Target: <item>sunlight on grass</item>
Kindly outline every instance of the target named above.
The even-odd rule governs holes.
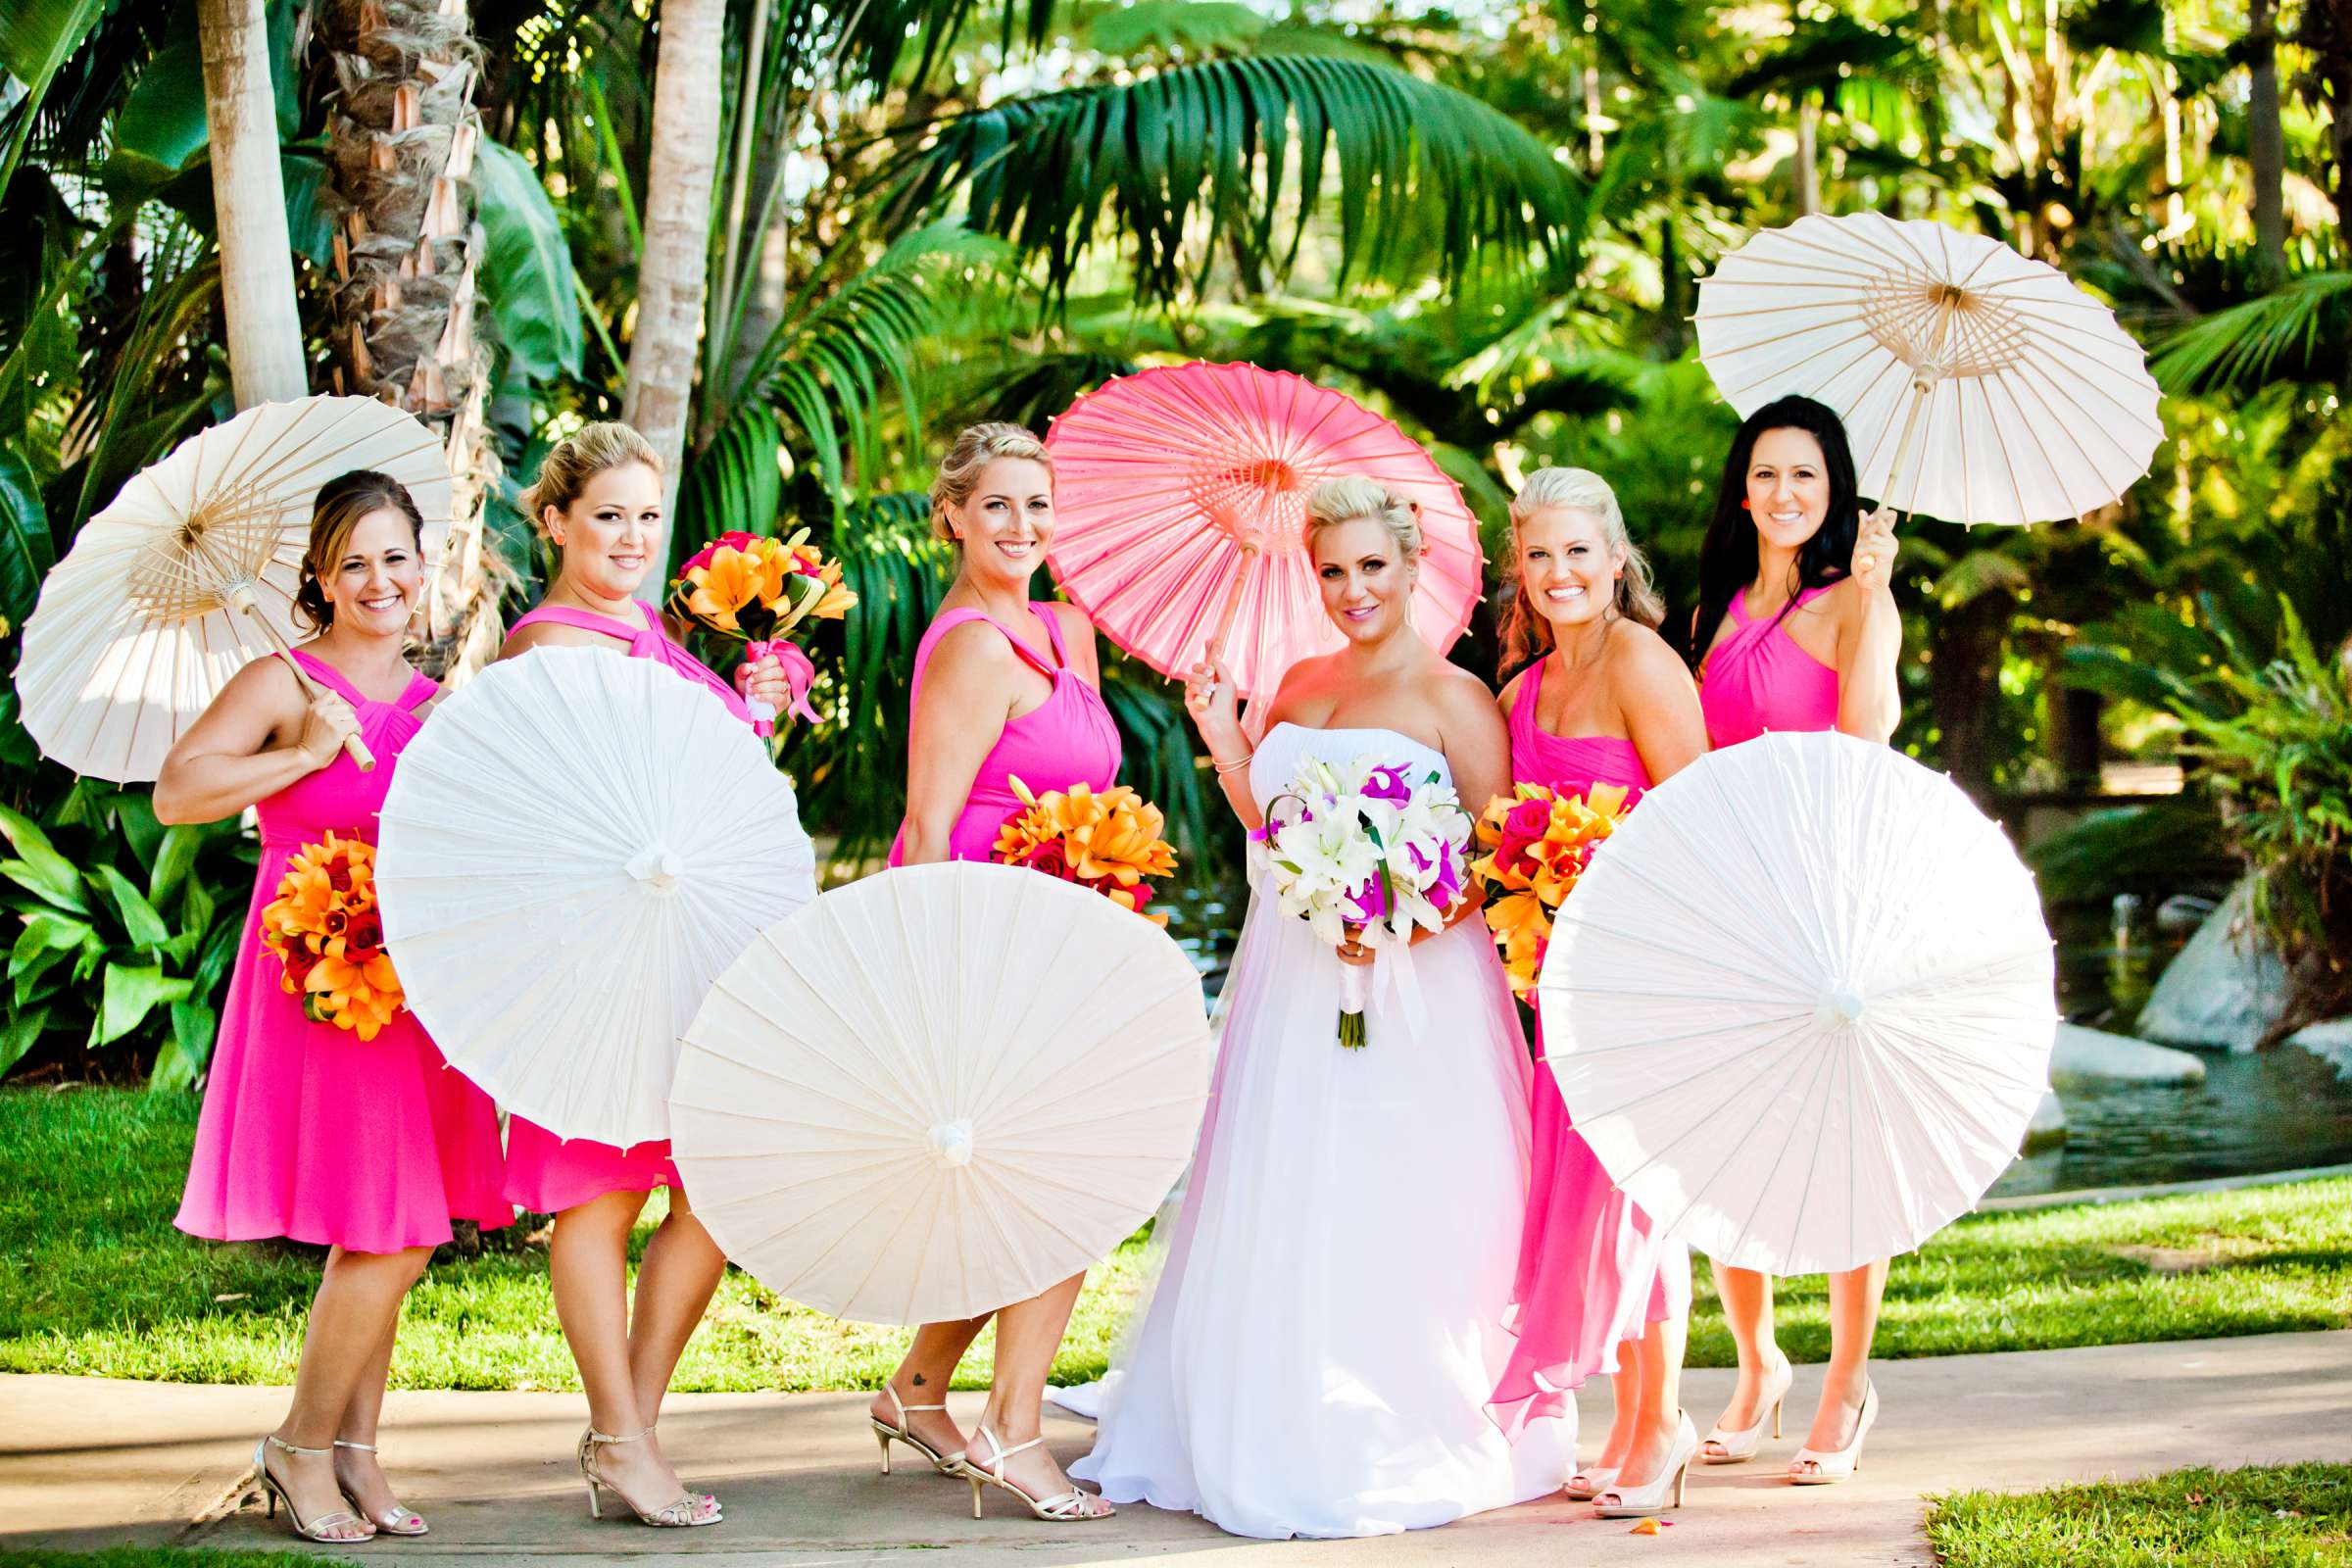
[[[1936,1498],[1928,1522],[1929,1537],[1945,1568],[2146,1568],[2194,1563],[2200,1568],[2344,1568],[2352,1563],[2352,1465],[2305,1464],[2226,1471],[2189,1469],[2139,1482],[2084,1484],[2019,1495],[1976,1492]]]
[[[290,1377],[317,1270],[316,1250],[271,1244],[221,1246],[197,1242],[171,1229],[197,1117],[192,1098],[95,1088],[0,1091],[0,1246],[18,1266],[0,1277],[0,1369],[221,1383],[285,1383]],[[2352,1180],[1964,1221],[1892,1268],[1877,1349],[1884,1356],[1907,1356],[2338,1328],[2352,1325]],[[544,1250],[508,1234],[476,1257],[438,1263],[409,1301],[391,1379],[396,1387],[571,1390],[578,1386],[547,1295]],[[873,1388],[896,1362],[911,1331],[847,1323],[779,1299],[747,1276],[730,1270],[705,1325],[688,1348],[675,1386],[683,1392]],[[1101,1375],[1142,1278],[1145,1245],[1133,1239],[1091,1273],[1054,1374],[1062,1383]],[[1780,1339],[1795,1360],[1827,1356],[1827,1304],[1819,1278],[1782,1283]],[[1690,1364],[1731,1365],[1732,1349],[1701,1260]],[[959,1371],[957,1387],[984,1386],[993,1343],[985,1335]]]

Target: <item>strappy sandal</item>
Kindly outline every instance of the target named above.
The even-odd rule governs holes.
[[[330,1456],[333,1449],[300,1447],[270,1434],[257,1441],[253,1460],[257,1480],[268,1500],[268,1516],[273,1519],[276,1506],[282,1501],[287,1509],[293,1534],[298,1538],[329,1544],[354,1544],[373,1538],[377,1528],[359,1513],[338,1510],[305,1522],[296,1509],[288,1494],[267,1466],[267,1451],[272,1446],[293,1455],[305,1457]],[[348,1527],[356,1527],[362,1535],[339,1535],[325,1533]]]
[[[1042,1436],[1006,1449],[983,1424],[976,1432],[976,1438],[986,1442],[994,1452],[994,1458],[976,1462],[968,1449],[963,1457],[960,1472],[971,1484],[974,1519],[983,1517],[982,1485],[994,1485],[1013,1494],[1025,1503],[1036,1518],[1051,1522],[1079,1522],[1111,1517],[1116,1511],[1106,1504],[1100,1513],[1087,1511],[1096,1495],[1076,1488],[1042,1500],[1004,1473],[1004,1460],[1044,1444]]]
[[[429,1533],[427,1524],[415,1512],[395,1502],[377,1515],[367,1515],[379,1533],[406,1538],[423,1537]],[[333,1443],[334,1448],[358,1451],[373,1455],[378,1453],[377,1446],[337,1439]],[[342,1486],[338,1479],[338,1487],[345,1498],[365,1516],[367,1511],[361,1501],[350,1488]]]
[[[599,1490],[612,1490],[642,1525],[662,1528],[691,1528],[718,1524],[724,1520],[715,1497],[683,1490],[675,1499],[651,1511],[639,1508],[619,1488],[604,1478],[594,1464],[596,1449],[602,1446],[640,1442],[654,1434],[650,1426],[634,1434],[616,1436],[599,1433],[591,1428],[584,1433],[577,1449],[579,1467],[587,1486],[591,1519],[601,1519]]]
[[[894,1441],[904,1443],[925,1457],[940,1474],[953,1476],[961,1474],[964,1458],[963,1453],[944,1454],[912,1432],[909,1418],[912,1413],[932,1411],[946,1412],[945,1402],[909,1405],[903,1402],[894,1386],[886,1382],[884,1390],[898,1415],[896,1426],[869,1412],[869,1421],[881,1450],[881,1471],[885,1476],[891,1473],[890,1444]]]

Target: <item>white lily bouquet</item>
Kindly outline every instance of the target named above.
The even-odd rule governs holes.
[[[1336,946],[1350,939],[1372,949],[1406,946],[1417,928],[1440,932],[1467,883],[1466,854],[1474,823],[1442,774],[1363,758],[1342,766],[1307,758],[1286,791],[1269,801],[1265,823],[1251,837],[1267,847],[1281,910],[1306,920],[1318,937]],[[1361,1049],[1366,1042],[1364,1014],[1372,982],[1370,965],[1345,964],[1337,1041],[1344,1049]]]

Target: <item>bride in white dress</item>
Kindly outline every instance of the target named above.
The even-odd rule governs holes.
[[[1071,1470],[1114,1500],[1197,1512],[1233,1534],[1269,1538],[1368,1536],[1427,1527],[1553,1492],[1573,1467],[1573,1419],[1537,1422],[1512,1446],[1483,1410],[1508,1353],[1502,1322],[1514,1274],[1529,1159],[1528,1054],[1484,920],[1473,912],[1374,966],[1364,1050],[1337,1046],[1343,951],[1337,953],[1262,890],[1263,850],[1251,850],[1252,902],[1221,1003],[1224,1030],[1209,1112],[1160,1274],[1104,1406],[1095,1449]],[[1306,531],[1325,609],[1348,645],[1289,671],[1252,757],[1222,667],[1197,668],[1187,699],[1237,815],[1252,829],[1307,754],[1342,763],[1363,757],[1446,770],[1471,811],[1507,787],[1509,738],[1489,688],[1431,650],[1407,623],[1421,534],[1411,507],[1369,479],[1335,479],[1310,496]]]

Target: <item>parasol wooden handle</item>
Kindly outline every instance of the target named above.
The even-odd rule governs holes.
[[[313,702],[326,693],[292,655],[292,649],[271,623],[261,612],[249,590],[232,597],[232,603],[259,625],[280,653],[287,655],[286,663]],[[372,754],[358,733],[345,737],[342,749],[362,771],[371,771],[376,762]]]
[[[1262,536],[1252,533],[1241,542],[1241,558],[1228,584],[1215,628],[1206,644],[1205,659],[1213,664],[1221,661],[1224,649],[1239,612],[1241,602],[1251,568],[1262,554],[1263,545]]]

